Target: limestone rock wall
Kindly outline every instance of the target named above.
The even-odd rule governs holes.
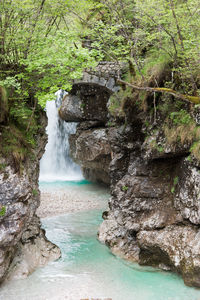
[[[110,165],[111,187],[111,197],[109,203],[110,210],[104,214],[104,221],[101,225],[98,233],[100,241],[106,244],[111,248],[113,252],[127,259],[138,262],[143,265],[149,265],[163,269],[177,272],[181,274],[186,284],[189,285],[200,287],[200,244],[198,238],[200,233],[199,226],[200,222],[199,207],[199,184],[200,176],[199,169],[186,159],[185,156],[172,157],[166,158],[164,153],[163,158],[145,157],[146,152],[141,151],[143,144],[141,140],[134,144],[132,149],[124,150],[127,143],[125,131],[124,133],[124,141],[117,143],[117,139],[110,139],[113,158]],[[134,126],[129,128],[131,134],[135,131]],[[120,173],[120,165],[123,165],[124,171]],[[121,128],[119,128],[120,135],[122,138]],[[121,148],[121,153],[117,151]],[[132,143],[131,139],[128,143]],[[118,158],[120,158],[120,164]]]
[[[43,153],[46,142],[45,129],[46,122],[38,135],[38,146],[33,159],[27,158],[23,166],[23,173],[16,172],[15,168],[10,163],[9,159],[1,157],[0,161],[0,165],[3,166],[0,170],[0,248],[0,283],[7,277],[21,278],[26,276],[33,272],[37,267],[45,265],[50,260],[54,260],[60,257],[60,251],[57,246],[54,245],[46,239],[44,230],[41,229],[41,224],[39,219],[35,213],[40,201],[40,192],[38,187],[39,165],[39,160]]]
[[[91,124],[86,122],[83,126],[79,126],[75,135],[71,135],[70,139],[71,153],[72,158],[82,167],[85,178],[92,181],[97,181],[102,182],[106,184],[110,184],[109,170],[109,166],[111,159],[111,151],[107,133],[105,128],[100,127],[98,128],[90,128]]]
[[[70,141],[72,158],[82,166],[87,178],[101,181],[110,182],[111,192],[109,203],[109,211],[103,213],[104,220],[99,229],[98,236],[100,241],[109,246],[114,253],[124,258],[137,262],[142,265],[149,265],[181,274],[186,284],[193,286],[200,287],[200,244],[199,240],[200,232],[200,177],[199,162],[190,156],[190,142],[181,143],[177,140],[173,145],[168,142],[164,133],[163,124],[169,122],[169,114],[177,109],[172,98],[167,105],[167,109],[171,109],[164,117],[163,110],[157,111],[152,105],[152,99],[147,100],[148,109],[145,111],[138,107],[136,102],[131,99],[124,106],[124,120],[123,124],[116,120],[115,125],[109,126],[109,115],[105,103],[107,119],[103,118],[95,97],[91,107],[91,113],[85,123],[84,113],[79,120],[81,122],[77,129],[77,133],[71,137]],[[160,105],[166,107],[165,99],[160,98]],[[68,119],[67,114],[62,117],[68,122],[77,119]],[[79,98],[79,104],[84,103],[83,98]],[[68,105],[64,101],[63,109]],[[191,109],[185,105],[185,111]],[[77,95],[80,87],[76,86]],[[151,111],[154,109],[153,119]],[[87,89],[85,85],[85,92],[87,95]]]

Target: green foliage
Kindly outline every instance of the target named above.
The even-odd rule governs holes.
[[[106,125],[109,127],[114,127],[115,126],[115,122],[109,121],[108,121]]]
[[[199,162],[200,160],[200,139],[199,139],[193,143],[190,149],[190,151],[194,158],[195,157]]]
[[[0,163],[0,171],[2,171],[6,168],[6,164],[4,163]]]
[[[4,86],[7,90],[14,88],[16,93],[20,93],[20,82],[19,84],[18,80],[16,76],[10,77],[12,76],[6,76],[5,79],[1,80],[0,81],[0,86]]]
[[[134,13],[134,1],[127,0],[123,1],[110,0],[104,1],[94,1],[93,13],[88,18],[89,23],[87,35],[91,42],[91,49],[97,49],[99,57],[104,57],[105,60],[126,60],[130,55],[134,42],[133,36],[134,30],[134,21],[133,17]]]
[[[5,206],[1,206],[0,211],[0,217],[1,217],[5,216],[6,212],[6,207]]]
[[[170,115],[170,119],[171,119],[174,125],[179,125],[184,124],[182,125],[186,124],[187,125],[194,121],[193,120],[189,113],[186,110],[182,109],[181,110],[176,112],[172,112]]]
[[[121,115],[122,111],[122,100],[118,95],[114,95],[110,97],[109,104],[109,111],[111,115],[112,116],[116,117],[120,115]]]
[[[192,161],[191,155],[190,155],[185,159],[190,162]]]
[[[8,90],[9,98],[18,95],[23,99],[29,99],[33,93],[43,108],[47,100],[53,98],[55,92],[60,88],[68,90],[71,88],[71,80],[81,76],[83,68],[95,65],[96,50],[90,51],[86,48],[83,48],[80,38],[80,20],[86,17],[86,13],[92,6],[92,2],[83,0],[77,1],[67,0],[69,1],[56,1],[44,0],[46,1],[32,0],[6,0],[0,2],[0,9],[1,13],[0,20],[0,63],[2,67],[0,77],[0,85],[4,86]],[[21,114],[26,116],[26,112]]]
[[[17,172],[21,173],[23,170],[23,166],[27,158],[31,158],[33,155],[33,150],[35,146],[35,139],[31,130],[26,132],[23,128],[10,123],[9,126],[1,128],[0,143],[0,155],[3,157],[7,158],[8,162],[9,160],[11,165],[12,164],[16,171]]]
[[[0,123],[6,123],[8,116],[8,103],[7,94],[5,88],[4,89],[1,85],[0,88]]]
[[[175,189],[174,185],[171,189],[171,190],[172,195],[175,191]]]
[[[125,61],[129,62],[130,71],[124,79],[131,83],[136,83],[143,86],[161,86],[165,79],[165,86],[170,88],[176,86],[180,92],[184,91],[191,95],[198,96],[200,85],[200,57],[199,52],[200,36],[199,32],[200,22],[198,6],[198,0],[177,1],[149,0],[123,0],[54,0],[5,0],[0,2],[0,62],[1,66],[0,85],[7,90],[8,97],[3,97],[0,103],[4,110],[0,122],[5,123],[9,117],[12,124],[23,132],[23,139],[30,145],[34,146],[38,125],[36,117],[39,113],[38,104],[44,107],[47,100],[54,99],[54,93],[60,88],[70,91],[73,79],[81,78],[84,67],[94,67],[99,60]],[[167,104],[160,107],[160,111],[170,114],[168,122],[165,127],[165,133],[171,143],[178,141],[191,143],[196,141],[195,125],[190,116],[179,103],[176,112],[171,112]],[[119,93],[111,97],[109,109],[111,114],[114,118],[124,118],[124,100],[134,98],[140,109],[147,110],[147,99],[150,93],[144,92],[133,93],[132,88],[122,89]],[[192,132],[192,138],[187,138],[185,132]],[[160,147],[158,151],[163,152]]]
[[[163,146],[157,144],[157,143],[156,139],[152,139],[150,143],[150,147],[155,150],[159,152],[159,153],[163,153],[165,150]],[[147,138],[148,140],[148,137]]]
[[[147,1],[136,1],[138,11],[140,15],[140,20],[143,25],[142,27],[146,29],[148,25],[150,30],[145,30],[145,38],[155,45],[155,44],[159,45],[159,48],[173,58],[175,72],[184,80],[189,79],[189,76],[193,75],[199,68],[198,64],[199,54],[197,43],[199,43],[200,38],[198,29],[199,25],[199,20],[197,6],[198,8],[198,0],[178,1],[170,0],[168,3],[161,0],[151,1],[145,0]]]
[[[171,189],[171,190],[172,195],[175,191],[175,189],[179,181],[179,177],[177,175],[173,180],[173,185]]]
[[[167,141],[170,145],[175,147],[181,144],[188,147],[188,151],[190,151],[192,156],[196,158],[196,159],[200,161],[200,126],[197,125],[195,121],[187,111],[183,109],[179,111],[170,113],[168,121],[164,124],[164,130],[165,136]],[[190,161],[192,160],[191,156],[188,156],[187,160]]]
[[[129,187],[127,186],[122,186],[122,191],[125,191],[123,192],[128,191]]]
[[[124,105],[126,100],[128,99],[132,99],[133,98],[133,94],[132,89],[133,88],[127,87],[124,89],[120,89],[118,93],[115,93],[110,97],[109,102],[108,109],[112,117],[113,116],[115,118],[124,118]],[[126,75],[129,76],[129,74]]]
[[[164,152],[164,147],[160,146],[158,146],[157,149],[160,153]]]
[[[169,69],[169,64],[171,63],[171,59],[169,55],[165,53],[164,53],[158,49],[152,48],[148,53],[143,63],[143,68],[142,66],[141,72],[145,78],[153,78],[154,82],[155,80],[154,84],[159,82],[159,80],[166,71],[167,70]],[[140,74],[137,70],[137,75],[140,76]]]
[[[173,181],[174,186],[176,186],[177,185],[179,180],[178,176],[176,176]]]
[[[80,106],[81,109],[83,109],[87,106],[86,105],[85,103],[81,103]]]
[[[10,116],[14,119],[20,123],[26,121],[31,117],[32,111],[26,104],[26,100],[25,102],[24,99],[19,99],[22,101],[17,101],[17,98],[14,103],[12,105],[10,109]]]
[[[138,0],[133,1],[129,0],[124,1],[116,0],[99,0],[94,2],[94,6],[88,20],[88,27],[87,38],[90,42],[90,48],[100,51],[99,56],[104,57],[105,60],[125,61],[131,61],[136,72],[136,80],[144,84],[144,80],[149,77],[154,80],[150,83],[156,86],[160,84],[158,79],[162,77],[170,67],[171,71],[170,87],[175,84],[179,91],[191,95],[198,96],[200,88],[200,67],[199,63],[200,55],[199,47],[200,41],[199,26],[200,28],[199,8],[198,10],[199,0],[178,1],[174,0],[165,1],[161,0],[146,0],[142,1]]]
[[[34,148],[36,145],[36,137],[40,128],[38,120],[41,115],[41,107],[44,108],[47,100],[55,99],[54,93],[61,88],[69,91],[71,87],[72,79],[81,77],[83,68],[96,65],[95,59],[97,54],[96,50],[89,51],[87,48],[82,47],[82,42],[80,36],[82,29],[82,20],[86,19],[88,11],[93,7],[92,1],[80,0],[54,1],[46,0],[42,1],[38,0],[5,0],[0,2],[0,63],[1,67],[0,78],[0,124],[9,126],[0,128],[2,133],[0,136],[0,154],[12,160],[16,170],[20,171],[22,164],[28,156],[32,157]]]
[[[38,191],[35,189],[33,189],[32,192],[33,196],[37,196],[38,195]]]
[[[179,144],[179,143],[183,145],[188,145],[189,147],[196,137],[195,129],[196,127],[195,122],[192,122],[188,124],[172,125],[168,123],[167,122],[164,126],[164,131],[167,142],[172,146],[173,145],[175,146]]]
[[[170,65],[173,74],[169,81],[170,85],[177,84],[180,89],[196,96],[199,90],[200,81],[199,48],[200,37],[199,32],[200,20],[198,14],[198,0],[177,1],[173,0],[168,1],[156,0],[133,1],[129,0],[122,1],[118,0],[69,0],[63,1],[57,0],[53,1],[49,0],[6,0],[0,2],[1,21],[0,34],[0,63],[2,67],[0,78],[0,84],[8,89],[9,98],[20,94],[22,99],[30,99],[33,94],[43,108],[48,99],[53,99],[55,91],[59,88],[70,90],[73,78],[80,78],[83,68],[96,65],[97,60],[129,61],[131,67],[132,81],[136,80],[142,83],[146,80],[153,85],[159,85],[159,81],[167,71]]]
[[[179,144],[190,146],[195,140],[199,139],[199,135],[200,129],[196,124],[194,120],[186,110],[182,109],[179,111],[171,112],[165,123],[163,127],[165,135],[167,141],[171,146],[175,146]]]

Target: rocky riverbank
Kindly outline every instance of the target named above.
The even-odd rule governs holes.
[[[21,156],[17,153],[22,153],[23,148],[13,146],[12,156],[3,156],[6,145],[4,140],[5,130],[0,136],[1,143],[0,170],[0,201],[1,205],[0,222],[0,283],[6,278],[22,278],[27,276],[31,273],[38,267],[45,265],[49,261],[59,258],[61,254],[59,248],[47,240],[45,236],[45,232],[41,227],[40,219],[36,215],[36,210],[40,202],[40,192],[38,187],[39,165],[39,161],[44,151],[46,140],[45,128],[46,126],[46,119],[44,115],[40,115],[40,125],[42,125],[38,132],[37,139],[37,146],[33,152],[26,156]],[[7,125],[7,137],[10,130],[15,130]],[[20,138],[22,138],[19,133]]]
[[[41,194],[41,198],[40,205],[37,210],[37,215],[41,218],[43,218],[77,212],[85,211],[93,209],[104,209],[107,205],[108,198],[109,192],[108,188],[103,185],[99,185],[87,183],[88,182],[75,182],[72,184],[67,184],[62,183],[58,186],[52,183],[52,187],[46,186],[42,184],[40,186]]]
[[[99,240],[109,246],[114,253],[143,265],[149,265],[176,272],[182,275],[186,285],[200,287],[200,247],[199,238],[200,212],[199,185],[200,179],[198,149],[198,134],[199,130],[198,119],[198,109],[182,101],[175,102],[171,96],[160,96],[153,100],[153,95],[146,94],[142,102],[139,94],[123,88],[112,96],[109,101],[103,96],[102,103],[106,100],[107,119],[101,117],[101,106],[95,106],[95,101],[90,102],[92,106],[91,111],[95,111],[94,117],[90,116],[89,120],[83,115],[87,100],[87,87],[90,92],[95,83],[84,83],[84,92],[79,81],[76,93],[81,89],[78,101],[82,114],[76,134],[70,138],[72,156],[83,168],[90,179],[103,181],[109,183],[111,187],[111,197],[109,201],[109,210],[103,214],[104,220],[99,230]],[[70,121],[73,120],[73,112],[65,99],[60,111],[63,119],[69,121],[67,116],[70,115]],[[100,89],[103,94],[106,86]]]

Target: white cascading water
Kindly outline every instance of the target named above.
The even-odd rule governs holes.
[[[56,101],[48,101],[46,105],[46,109],[48,120],[47,132],[48,136],[48,142],[46,146],[45,151],[40,163],[40,176],[39,180],[47,182],[52,181],[68,181],[79,180],[83,179],[80,168],[78,165],[73,162],[69,155],[69,144],[68,139],[69,135],[75,133],[76,129],[76,123],[67,123],[60,119],[58,114],[58,110],[61,105],[63,97],[66,95],[66,91],[60,90],[56,94]]]

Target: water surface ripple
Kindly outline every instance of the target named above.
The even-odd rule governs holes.
[[[98,226],[101,221],[101,211],[97,210],[93,210],[88,212],[83,212],[73,213],[61,216],[47,218],[43,220],[43,225],[47,232],[48,238],[58,245],[59,245],[62,251],[62,258],[35,272],[27,279],[11,282],[1,288],[0,299],[11,300],[30,300],[34,299],[43,300],[60,300],[67,299],[71,300],[90,299],[101,299],[110,298],[114,300],[200,300],[200,291],[184,286],[182,279],[173,274],[164,272],[159,272],[151,268],[140,267],[136,264],[130,264],[112,255],[108,248],[98,242],[96,238],[96,234]]]

